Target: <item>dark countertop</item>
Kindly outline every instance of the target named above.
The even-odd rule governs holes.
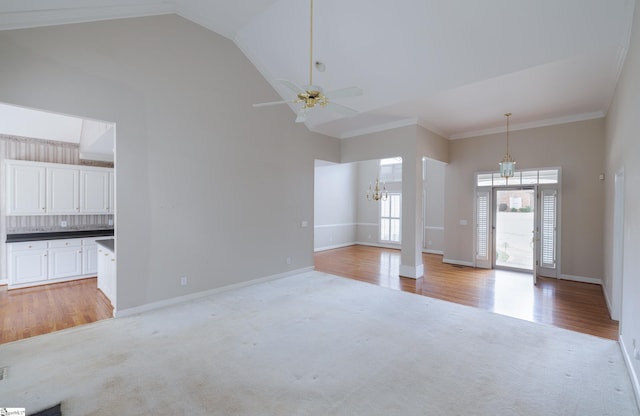
[[[45,240],[80,238],[97,237],[108,237],[114,235],[114,229],[97,229],[95,230],[75,230],[51,232],[39,232],[15,234],[7,234],[7,243],[23,242]]]
[[[108,238],[110,239],[106,239],[96,240],[96,243],[101,246],[113,252],[114,252],[114,243],[115,239],[113,238]]]

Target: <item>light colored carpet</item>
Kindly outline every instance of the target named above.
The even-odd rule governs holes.
[[[468,307],[370,285],[317,272],[312,272],[213,295],[199,300],[131,317],[111,320],[7,344],[0,345],[0,366],[8,366],[7,378],[0,382],[0,406],[27,407],[28,414],[61,402],[63,415],[422,415],[639,415],[629,377],[617,342],[552,327],[519,320]]]

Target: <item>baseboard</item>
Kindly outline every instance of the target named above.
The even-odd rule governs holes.
[[[341,248],[352,246],[357,244],[359,243],[353,242],[348,242],[350,243],[346,243],[335,245],[327,246],[316,248],[314,248],[314,252],[318,252]]]
[[[472,262],[465,261],[452,259],[443,258],[443,263],[453,264],[456,265],[460,265],[470,267],[475,267],[475,264]]]
[[[636,399],[636,403],[640,411],[640,381],[636,372],[632,364],[632,357],[626,349],[626,345],[624,341],[623,337],[620,333],[619,338],[619,343],[625,362],[627,368],[632,382]]]
[[[263,277],[222,287],[190,294],[151,303],[131,308],[120,310],[114,310],[114,317],[119,318],[134,315],[169,306],[197,299],[211,295],[235,289],[237,289],[283,278],[295,275],[314,271],[314,266],[308,267]]]
[[[8,279],[0,279],[0,286],[3,285],[8,285]]]
[[[441,250],[435,250],[423,249],[422,252],[424,253],[431,254],[444,255],[444,252]]]
[[[570,275],[565,274],[561,274],[559,277],[560,279],[567,280],[575,281],[579,282],[595,284],[602,285],[602,281],[601,279],[586,277]]]
[[[400,250],[402,247],[398,244],[387,244],[381,243],[361,242],[356,242],[355,245],[369,246],[374,247],[382,248],[395,249]]]

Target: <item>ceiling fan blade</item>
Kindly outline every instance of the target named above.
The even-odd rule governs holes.
[[[294,83],[290,81],[283,79],[279,79],[275,81],[277,81],[288,88],[296,94],[303,93],[304,91],[301,87]]]
[[[288,101],[280,101],[268,102],[264,103],[252,104],[253,107],[261,107],[275,105],[288,103],[292,103],[292,101]]]
[[[363,95],[363,91],[360,87],[352,86],[354,87],[349,87],[328,92],[324,94],[328,99],[332,99],[346,97],[358,96]]]
[[[295,121],[297,123],[301,123],[307,120],[307,113],[308,109],[303,107],[299,111]]]
[[[328,109],[344,116],[350,117],[355,115],[358,114],[358,111],[349,107],[347,107],[343,105],[331,102],[328,102],[324,107]]]

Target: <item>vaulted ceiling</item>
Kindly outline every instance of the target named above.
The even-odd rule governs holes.
[[[325,109],[312,110],[305,125],[311,130],[341,138],[416,123],[451,139],[504,130],[504,112],[512,112],[512,129],[522,128],[601,117],[607,112],[626,53],[635,0],[409,0],[314,0],[314,60],[326,65],[324,73],[314,69],[314,82],[327,91],[355,85],[365,90],[362,96],[335,100],[359,111],[355,117],[344,117]],[[159,14],[176,13],[234,41],[284,100],[293,99],[292,92],[278,83],[276,79],[288,79],[301,85],[308,84],[309,58],[309,0],[5,0],[0,3],[0,30]],[[255,96],[255,102],[272,101],[274,97]],[[271,111],[267,108],[253,108],[247,111]],[[293,123],[297,106],[291,106]]]

